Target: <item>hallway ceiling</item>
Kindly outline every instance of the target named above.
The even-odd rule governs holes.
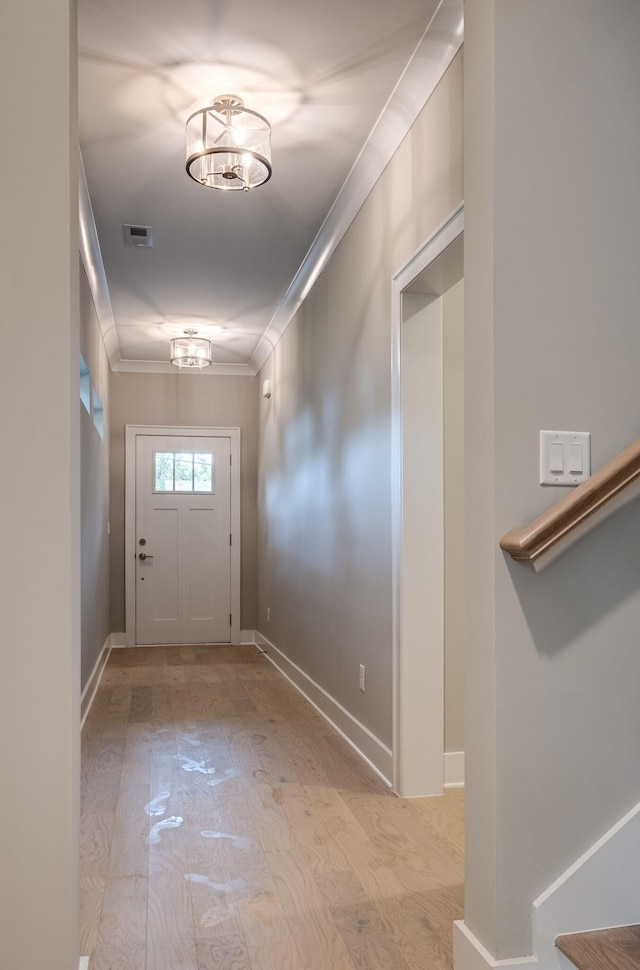
[[[191,326],[213,341],[215,361],[230,373],[254,372],[266,354],[264,336],[381,113],[428,26],[439,0],[322,0],[279,0],[269,3],[210,0],[79,0],[79,119],[81,150],[118,340],[109,352],[118,369],[168,369],[169,339]],[[247,106],[264,114],[272,124],[273,177],[263,186],[250,191],[225,193],[195,184],[185,173],[185,122],[190,113],[224,92],[240,95]],[[123,224],[152,226],[153,248],[137,248],[125,244]]]

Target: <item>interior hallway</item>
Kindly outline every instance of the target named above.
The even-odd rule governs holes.
[[[82,736],[81,953],[91,955],[89,970],[353,970],[451,968],[452,921],[463,917],[463,792],[448,790],[442,798],[398,800],[255,647],[154,647],[112,651]]]

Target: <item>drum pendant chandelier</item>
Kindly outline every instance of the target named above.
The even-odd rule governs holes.
[[[212,364],[211,344],[209,340],[197,336],[198,331],[193,329],[185,329],[183,337],[173,338],[170,342],[170,362],[180,368],[194,368],[201,369]]]
[[[186,124],[186,170],[188,175],[200,184],[227,191],[247,191],[264,183],[271,177],[271,126],[263,116],[244,107],[242,99],[233,95],[224,95],[216,98],[210,106],[198,110],[189,117]]]

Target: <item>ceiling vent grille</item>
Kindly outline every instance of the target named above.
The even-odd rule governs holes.
[[[137,247],[142,247],[149,248],[153,246],[153,236],[151,227],[145,226],[128,225],[124,224],[124,235],[126,244]]]

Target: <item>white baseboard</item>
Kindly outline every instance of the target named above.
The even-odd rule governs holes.
[[[363,725],[300,668],[283,654],[276,646],[256,630],[255,641],[258,647],[265,651],[267,657],[274,665],[316,709],[378,775],[385,784],[391,787],[392,763],[392,752],[367,728]]]
[[[240,645],[247,645],[256,644],[256,630],[240,630]]]
[[[111,633],[111,646],[113,649],[117,649],[126,647],[126,636],[124,632],[120,633]]]
[[[503,960],[496,960],[468,928],[463,921],[454,921],[453,942],[454,966],[455,970],[487,970],[487,968],[499,968],[518,967],[537,963],[536,958],[532,956]]]
[[[79,966],[78,970],[88,970],[89,966],[89,956],[81,956],[79,962]]]
[[[533,949],[535,956],[496,962],[462,922],[454,924],[454,970],[485,970],[489,967],[515,966],[521,963],[537,962],[538,970],[564,970],[571,965],[553,944],[558,935],[637,923],[640,910],[640,883],[638,879],[636,861],[640,856],[640,803],[621,819],[532,903]]]
[[[112,647],[112,641],[113,635],[109,635],[105,642],[91,674],[81,694],[81,729],[83,727],[94,699],[106,664]]]
[[[444,757],[444,788],[459,788],[464,787],[465,755],[463,750],[458,752],[445,752]]]

